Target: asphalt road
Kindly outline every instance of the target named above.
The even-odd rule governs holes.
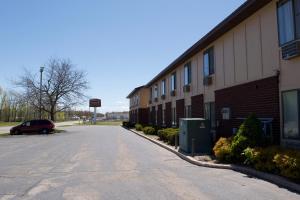
[[[246,175],[228,170],[204,168],[192,165],[182,160],[173,154],[158,146],[120,127],[98,126],[64,127],[68,132],[51,135],[15,136],[0,137],[0,200],[17,199],[34,199],[57,200],[61,199],[74,200],[89,200],[140,199],[151,200],[168,199],[172,200],[179,199],[220,199],[224,200],[245,199],[261,199],[274,200],[278,199],[299,200],[300,195],[294,193],[267,182],[258,179],[247,177]]]

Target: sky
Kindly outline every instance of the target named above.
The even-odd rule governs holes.
[[[40,66],[45,65],[50,58],[70,59],[77,69],[86,71],[90,88],[85,92],[88,96],[102,99],[102,106],[99,111],[104,113],[114,111],[124,111],[130,109],[126,97],[134,88],[145,84],[225,18],[246,0],[134,0],[0,0],[0,86],[7,90],[16,89],[11,82],[18,78],[27,69],[38,73]],[[88,110],[88,102],[77,109]]]

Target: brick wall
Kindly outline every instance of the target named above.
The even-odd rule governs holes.
[[[217,128],[217,136],[231,136],[233,128],[238,128],[242,121],[242,120],[236,118],[245,118],[251,113],[255,113],[258,118],[273,118],[273,139],[274,143],[279,144],[280,138],[280,118],[279,103],[279,99],[278,76],[268,78],[224,89],[215,91],[216,116],[216,120],[219,122],[219,126]],[[221,108],[228,107],[231,109],[231,120],[222,120]]]
[[[146,108],[139,108],[138,111],[138,123],[143,124],[148,124],[148,118],[149,114],[148,113],[148,109]]]
[[[180,99],[182,100],[177,100],[176,103],[176,112],[177,122],[177,126],[179,126],[179,120],[180,118],[184,118],[184,105],[185,107],[184,103],[184,99]]]
[[[203,105],[204,99],[203,94],[195,96],[193,96],[191,97],[191,101],[192,117],[195,118],[203,118],[204,116],[204,103]]]
[[[166,103],[166,107],[164,108],[166,108],[166,112],[165,121],[167,127],[171,127],[172,125],[172,107],[171,102],[167,102],[169,103]]]

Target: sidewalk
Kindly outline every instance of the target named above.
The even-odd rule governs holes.
[[[300,193],[300,185],[296,183],[292,182],[288,180],[283,177],[276,175],[258,171],[252,168],[231,164],[221,164],[209,162],[201,161],[194,159],[194,157],[189,156],[179,152],[179,148],[176,149],[172,146],[168,145],[165,143],[156,139],[158,137],[154,137],[148,136],[144,134],[133,129],[128,129],[132,132],[158,145],[162,147],[175,154],[184,160],[192,164],[203,167],[215,168],[220,169],[224,169],[233,170],[242,173],[246,174],[249,176],[251,176],[262,179],[277,185],[295,192]]]

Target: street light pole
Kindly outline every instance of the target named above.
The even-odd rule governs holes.
[[[40,67],[40,91],[39,106],[39,119],[42,119],[42,74],[44,70],[44,67]]]

